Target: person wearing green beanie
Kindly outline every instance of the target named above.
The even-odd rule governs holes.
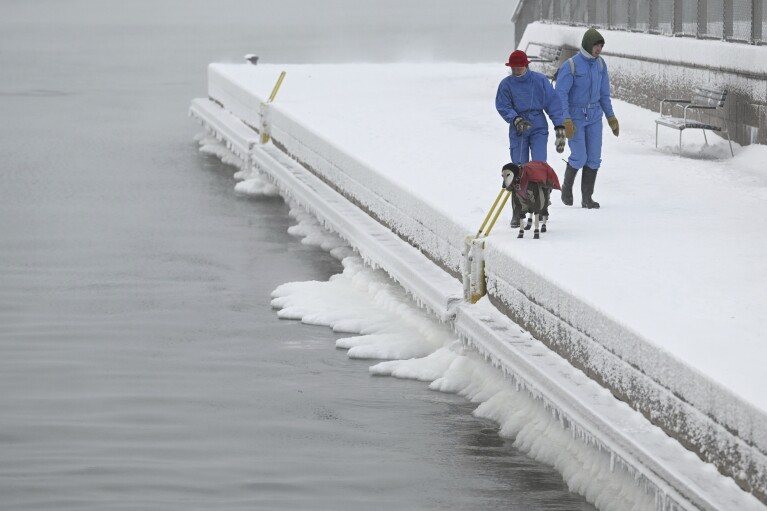
[[[564,125],[570,151],[562,187],[562,202],[567,205],[573,205],[572,189],[578,170],[583,169],[581,180],[582,208],[597,209],[601,206],[592,197],[597,174],[601,164],[602,132],[602,116],[606,117],[609,126],[615,136],[619,136],[619,124],[613,110],[611,102],[608,69],[601,55],[605,40],[601,33],[593,28],[589,28],[584,34],[579,53],[565,62],[558,71],[555,89],[561,101],[565,117]]]

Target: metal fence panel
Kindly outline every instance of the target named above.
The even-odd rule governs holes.
[[[767,0],[529,0],[535,1],[542,20],[562,24],[594,26],[600,28],[637,31],[649,33],[725,40],[767,45]]]
[[[732,4],[733,33],[731,35],[730,39],[737,41],[751,41],[752,29],[752,0],[730,0]]]
[[[590,20],[590,24],[600,27],[609,27],[609,20],[610,0],[595,0],[595,15],[594,20]]]
[[[656,0],[652,6],[653,10],[657,10],[657,14],[653,11],[653,17],[658,20],[658,25],[657,29],[660,34],[669,36],[674,34],[673,33],[674,2],[666,0]]]
[[[761,27],[761,31],[759,35],[756,39],[756,41],[762,44],[767,44],[767,6],[763,0],[759,0],[759,13],[757,13],[761,15],[756,18]]]
[[[571,23],[581,25],[586,25],[588,18],[588,6],[586,0],[580,0],[578,1],[568,2],[570,6],[570,12],[568,13]]]
[[[610,2],[609,13],[609,28],[613,29],[628,30],[629,28],[629,18],[628,14],[629,10],[629,4],[632,0],[615,0]]]
[[[699,36],[705,38],[709,38],[724,39],[724,0],[707,0],[706,5],[706,14],[705,12],[706,25],[699,27]]]
[[[650,6],[651,0],[638,0],[630,3],[630,26],[632,30],[644,32],[649,32],[651,28],[650,23]]]
[[[679,12],[674,11],[674,15],[678,28],[674,35],[683,36],[697,36],[698,32],[698,4],[697,0],[676,0],[675,6],[679,8]]]

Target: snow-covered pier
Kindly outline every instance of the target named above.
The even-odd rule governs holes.
[[[484,254],[489,297],[472,306],[461,299],[464,238],[477,230],[500,186],[500,166],[508,160],[506,126],[494,110],[495,88],[505,72],[502,64],[441,64],[255,66],[248,64],[211,64],[208,98],[194,100],[189,111],[249,169],[266,175],[284,193],[349,242],[369,264],[383,268],[425,307],[452,326],[465,341],[546,406],[575,437],[609,454],[610,464],[634,476],[655,499],[656,509],[763,509],[767,486],[767,397],[761,317],[767,273],[767,178],[761,170],[767,151],[762,145],[738,149],[732,161],[725,141],[706,148],[692,136],[685,144],[695,157],[679,159],[670,133],[661,150],[654,150],[654,113],[616,101],[616,113],[621,121],[621,138],[605,137],[605,154],[596,196],[604,206],[599,212],[563,207],[555,194],[549,231],[539,240],[517,238],[507,225],[507,211],[486,243]],[[275,103],[263,105],[282,69],[288,75]],[[270,134],[271,143],[259,143],[263,132]],[[518,324],[535,338],[520,337]],[[553,147],[549,151],[551,165],[557,167]]]

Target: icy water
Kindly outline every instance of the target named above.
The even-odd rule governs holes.
[[[210,61],[239,59],[243,53],[262,52],[269,61],[380,60],[407,54],[468,60],[473,47],[455,39],[450,27],[461,2],[392,2],[384,16],[365,15],[374,1],[332,1],[312,16],[303,3],[169,1],[163,2],[41,1],[4,3],[0,10],[0,162],[0,508],[5,510],[232,509],[457,509],[560,510],[593,509],[567,490],[558,473],[525,457],[499,438],[494,425],[471,417],[472,406],[459,397],[429,391],[423,383],[368,376],[368,362],[353,361],[332,347],[336,336],[326,329],[278,320],[270,307],[270,291],[285,281],[325,279],[341,269],[339,263],[317,248],[303,246],[285,232],[291,222],[282,200],[250,200],[234,195],[233,169],[199,153],[192,137],[199,131],[185,115],[191,98],[205,95],[205,66]],[[476,40],[475,50],[506,34],[509,13],[501,12]],[[449,13],[441,19],[430,14],[438,3]],[[327,37],[333,23],[342,27]]]

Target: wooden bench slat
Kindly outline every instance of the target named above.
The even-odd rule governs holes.
[[[695,87],[692,103],[696,105],[719,106],[723,106],[726,98],[726,91],[711,88],[701,87]]]
[[[678,129],[705,129],[713,131],[722,131],[721,127],[708,124],[698,121],[689,120],[685,123],[684,119],[671,117],[662,118],[654,120],[658,124]]]

